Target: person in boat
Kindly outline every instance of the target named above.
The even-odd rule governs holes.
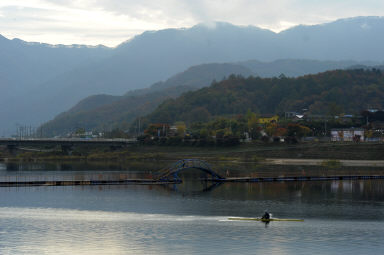
[[[264,220],[269,220],[271,218],[271,214],[267,211],[265,211],[264,215],[260,218]]]

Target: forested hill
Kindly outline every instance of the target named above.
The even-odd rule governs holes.
[[[232,75],[228,79],[193,92],[188,92],[175,99],[170,99],[161,104],[155,111],[145,117],[146,123],[172,123],[176,121],[185,121],[189,123],[199,121],[206,121],[215,116],[246,113],[248,109],[263,114],[269,114],[287,111],[299,111],[304,108],[308,109],[311,114],[319,114],[358,113],[368,107],[374,107],[383,108],[384,90],[384,75],[379,69],[367,70],[359,69],[357,70],[340,70],[330,71],[314,75],[308,75],[296,78],[289,78],[282,76],[275,78],[244,77]]]
[[[135,119],[139,116],[145,115],[155,110],[158,105],[168,98],[174,98],[185,92],[195,90],[209,85],[213,80],[221,80],[233,73],[245,76],[253,74],[248,68],[238,64],[219,64],[211,63],[192,67],[185,71],[172,76],[168,80],[155,83],[151,87],[144,89],[130,91],[123,96],[97,95],[88,97],[82,100],[69,110],[60,114],[50,121],[41,126],[44,134],[48,136],[63,135],[73,131],[77,128],[81,127],[87,130],[109,130],[113,128],[125,129]]]
[[[87,130],[108,130],[114,128],[126,129],[127,123],[130,123],[138,117],[151,113],[165,99],[178,97],[182,93],[189,91],[196,90],[210,85],[214,80],[220,81],[233,74],[247,77],[251,75],[265,77],[272,77],[277,76],[283,73],[289,76],[298,76],[311,73],[316,73],[330,70],[347,68],[350,66],[360,64],[361,68],[367,68],[357,62],[349,61],[325,61],[288,59],[286,60],[278,60],[271,62],[261,62],[256,60],[234,63],[212,63],[193,66],[182,72],[175,75],[164,81],[157,82],[148,88],[130,91],[123,96],[99,95],[87,97],[67,111],[60,114],[53,119],[42,126],[44,134],[48,136],[61,135],[67,134],[77,128],[81,127]]]

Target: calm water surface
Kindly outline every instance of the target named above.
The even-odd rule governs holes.
[[[186,175],[185,184],[176,186],[103,186],[0,188],[0,254],[221,254],[384,254],[384,180],[365,181],[301,182],[283,183],[225,184],[211,187],[206,183],[201,183]],[[305,222],[272,222],[268,225],[258,222],[241,222],[227,220],[231,216],[259,216],[266,208],[277,218],[304,218]],[[101,175],[106,176],[127,174],[119,169],[90,173],[84,170],[71,170],[63,172],[52,170],[47,174],[68,176]],[[43,174],[39,169],[8,169],[4,165],[0,165],[0,176],[5,179],[9,176],[22,175],[30,179]]]

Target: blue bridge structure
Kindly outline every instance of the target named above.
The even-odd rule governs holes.
[[[180,181],[180,179],[178,175],[179,173],[188,169],[196,169],[201,171],[211,176],[211,180],[218,181],[226,179],[224,178],[214,171],[212,169],[210,165],[206,162],[202,160],[196,159],[183,159],[178,161],[169,167],[158,172],[156,180],[166,181]]]

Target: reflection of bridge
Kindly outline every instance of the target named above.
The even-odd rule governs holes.
[[[71,150],[73,146],[81,145],[100,146],[108,146],[112,149],[129,145],[136,143],[138,141],[135,139],[92,139],[70,138],[34,138],[22,139],[4,138],[0,140],[0,145],[7,146],[8,150],[12,151],[20,147],[25,146],[35,147],[52,146],[60,146],[62,150],[66,152]]]
[[[212,180],[216,180],[217,181],[225,179],[212,170],[212,169],[208,163],[202,160],[196,159],[184,159],[178,161],[170,167],[166,169],[160,171],[158,174],[157,180],[180,180],[178,176],[178,173],[184,170],[189,169],[197,169],[210,175]]]

